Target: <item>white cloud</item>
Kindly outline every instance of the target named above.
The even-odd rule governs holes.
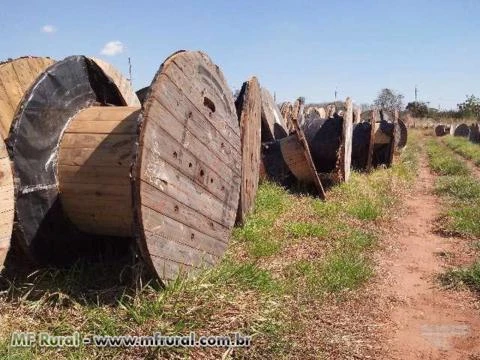
[[[41,29],[42,32],[47,33],[53,33],[57,31],[56,27],[55,27],[52,25],[44,25]]]
[[[117,40],[118,41],[111,41],[105,44],[102,50],[101,49],[101,54],[110,56],[114,56],[119,54],[123,52],[124,51],[124,47],[123,43]]]

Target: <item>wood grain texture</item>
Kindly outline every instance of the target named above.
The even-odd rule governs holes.
[[[368,151],[366,169],[367,173],[371,171],[373,166],[373,156],[375,140],[376,122],[377,117],[377,113],[376,111],[372,111],[372,115],[369,120],[370,124],[370,137]]]
[[[398,126],[399,114],[398,110],[394,110],[393,125],[393,132],[391,138],[390,147],[390,151],[387,165],[388,167],[392,166],[394,158],[396,140],[399,135],[398,130]]]
[[[285,102],[281,104],[280,109],[281,114],[285,121],[286,126],[288,134],[291,134],[293,131],[293,119],[294,115],[293,110],[293,105],[289,102]]]
[[[262,142],[277,140],[286,137],[288,134],[288,130],[286,126],[285,121],[278,107],[273,98],[268,90],[262,87],[261,90],[261,110],[262,132]]]
[[[125,237],[132,236],[133,216],[132,196],[130,178],[131,166],[133,162],[134,146],[137,136],[137,121],[140,111],[139,107],[91,107],[81,111],[70,121],[61,141],[59,149],[58,168],[60,197],[64,211],[70,220],[82,231],[93,234]]]
[[[303,131],[299,123],[304,123],[304,105],[297,100],[299,107],[295,117],[293,119],[293,126],[297,140],[303,149],[304,156],[307,166],[307,168],[310,173],[310,182],[314,183],[315,186],[319,195],[323,199],[327,198],[322,184],[320,179],[311,155],[308,144]]]
[[[3,140],[0,140],[0,271],[2,270],[4,262],[10,246],[10,241],[12,233],[14,220],[14,188],[12,172],[10,161]]]
[[[115,67],[109,63],[103,60],[98,58],[93,57],[89,58],[96,63],[100,67],[107,77],[108,77],[114,82],[121,94],[124,99],[127,106],[137,107],[141,106],[140,102],[136,94],[131,85],[131,82],[119,71]]]
[[[143,256],[160,278],[165,281],[176,278],[181,273],[193,271],[217,262],[225,250],[235,221],[240,196],[242,161],[240,130],[232,94],[219,68],[202,52],[181,52],[174,53],[165,61],[156,75],[145,101],[134,175],[134,198],[135,220],[138,224],[137,239]]]
[[[242,147],[242,181],[240,195],[240,200],[237,215],[237,223],[242,224],[248,214],[252,211],[258,187],[261,158],[260,156],[261,144],[261,114],[263,114],[263,100],[259,84],[256,78],[254,77],[244,83],[235,104],[239,121]]]
[[[343,117],[343,128],[341,144],[340,153],[340,167],[339,180],[343,182],[348,182],[350,177],[351,169],[352,140],[353,130],[353,111],[352,100],[348,97],[345,102],[346,110]]]
[[[0,64],[0,136],[5,140],[8,136],[15,112],[24,95],[40,74],[49,66],[54,63],[53,59],[37,57],[24,57],[8,61]]]

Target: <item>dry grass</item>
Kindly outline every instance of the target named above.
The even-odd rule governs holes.
[[[80,263],[69,269],[43,269],[31,274],[16,273],[14,269],[0,278],[0,358],[29,359],[33,357],[41,359],[148,358],[243,358],[247,359],[312,358],[375,358],[382,348],[374,342],[380,337],[378,325],[382,316],[373,284],[370,280],[375,278],[374,256],[379,238],[383,236],[415,173],[415,135],[394,168],[378,170],[369,175],[354,174],[351,182],[333,188],[328,194],[329,199],[326,203],[305,195],[292,194],[270,182],[260,185],[255,211],[243,227],[235,229],[230,247],[224,259],[216,268],[203,271],[194,278],[183,278],[163,288],[142,271],[142,265]],[[15,330],[50,332],[54,334],[68,334],[76,330],[84,334],[129,335],[149,335],[157,331],[167,334],[186,334],[195,330],[198,334],[221,335],[239,332],[253,337],[253,346],[247,349],[96,349],[92,347],[61,349],[31,348],[10,348],[10,333]]]

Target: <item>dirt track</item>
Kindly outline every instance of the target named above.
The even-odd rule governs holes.
[[[386,245],[390,249],[382,260],[381,267],[391,275],[388,284],[383,284],[382,294],[391,300],[392,308],[387,310],[391,314],[389,323],[384,333],[389,340],[387,359],[480,359],[480,312],[476,307],[475,298],[467,292],[442,289],[435,278],[448,265],[464,263],[470,261],[466,241],[454,238],[445,238],[433,232],[434,223],[441,209],[439,199],[431,193],[435,177],[429,170],[424,154],[421,158],[419,174],[414,190],[407,200],[407,208],[398,234],[389,239]]]

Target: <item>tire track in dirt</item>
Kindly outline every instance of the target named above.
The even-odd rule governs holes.
[[[461,239],[443,237],[433,232],[434,223],[441,210],[440,200],[432,193],[435,177],[428,168],[426,156],[422,154],[420,163],[419,174],[413,191],[406,201],[406,213],[400,217],[400,231],[387,240],[387,247],[394,250],[386,253],[380,264],[381,268],[388,270],[390,280],[381,285],[381,293],[390,300],[391,308],[384,311],[390,311],[390,319],[385,330],[385,336],[389,339],[387,359],[480,359],[480,311],[475,308],[476,301],[472,294],[466,291],[456,291],[443,289],[436,280],[436,276],[443,271],[446,265],[445,258],[453,257],[457,263],[466,262],[464,250],[467,246],[466,241]]]

